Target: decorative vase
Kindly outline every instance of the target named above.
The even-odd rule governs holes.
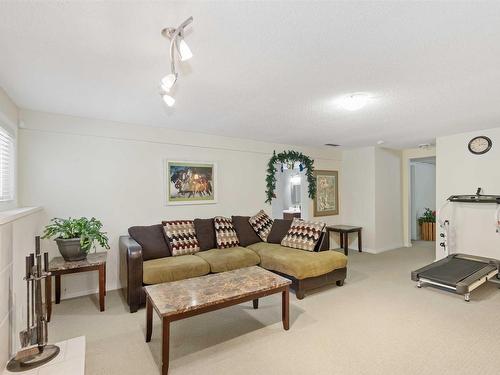
[[[87,258],[87,253],[81,249],[80,238],[65,239],[57,238],[55,240],[57,244],[59,250],[61,254],[66,261],[76,261],[83,260]]]

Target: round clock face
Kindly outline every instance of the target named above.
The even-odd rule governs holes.
[[[468,147],[470,152],[477,155],[486,153],[487,152],[491,149],[492,145],[492,143],[491,139],[485,136],[479,136],[474,138],[469,142]]]

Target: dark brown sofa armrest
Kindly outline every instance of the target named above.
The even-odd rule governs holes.
[[[327,231],[323,231],[317,244],[314,251],[318,252],[321,251],[330,250],[330,239],[329,232]]]
[[[120,236],[119,240],[120,258],[120,280],[131,313],[136,312],[141,304],[141,298],[143,283],[143,262],[142,247],[133,239],[129,236]]]

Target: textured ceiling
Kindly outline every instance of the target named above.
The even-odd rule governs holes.
[[[386,147],[406,147],[433,141],[436,136],[500,126],[499,86],[500,82],[500,2],[187,2],[4,2],[0,2],[0,84],[20,107],[50,112],[215,134],[294,144],[318,146],[329,143],[353,146],[373,145],[382,138]],[[181,66],[174,109],[166,109],[158,93],[158,80],[168,72],[168,45],[159,32],[164,26],[176,26],[191,14],[195,20],[186,37],[195,57]],[[340,95],[359,91],[373,94],[369,105],[360,112],[348,112],[337,107],[333,100]]]

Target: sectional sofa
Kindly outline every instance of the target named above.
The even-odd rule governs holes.
[[[290,279],[298,299],[303,299],[306,291],[333,283],[342,286],[346,277],[347,256],[335,251],[329,251],[329,239],[327,233],[322,233],[313,251],[307,251],[281,246],[281,241],[289,229],[291,221],[278,219],[274,221],[267,241],[263,242],[248,223],[249,217],[243,216],[233,216],[232,221],[239,239],[239,246],[221,249],[216,247],[213,219],[195,219],[196,235],[201,250],[195,254],[172,256],[162,224],[147,226],[137,226],[129,228],[129,236],[121,236],[119,240],[120,256],[120,278],[125,296],[131,312],[137,311],[146,302],[143,286],[201,276],[211,273],[223,272],[235,269],[257,265]]]

